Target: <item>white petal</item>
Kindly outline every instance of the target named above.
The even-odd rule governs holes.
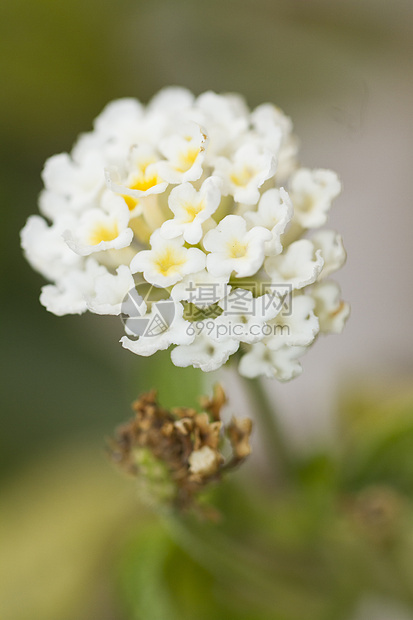
[[[271,232],[261,226],[256,226],[247,232],[246,222],[243,217],[235,215],[229,215],[222,220],[215,229],[210,230],[205,236],[203,241],[205,249],[211,252],[207,257],[207,269],[212,275],[221,276],[230,275],[234,270],[237,277],[247,277],[255,274],[262,265],[264,259],[265,243],[272,238]]]
[[[223,191],[231,194],[236,202],[253,205],[258,202],[260,195],[259,189],[267,179],[271,178],[274,174],[276,169],[276,163],[274,155],[270,150],[257,147],[254,143],[247,143],[240,147],[235,153],[232,162],[225,157],[217,158],[214,173],[223,179]]]
[[[263,226],[269,229],[272,234],[272,239],[265,244],[265,253],[267,256],[276,255],[282,252],[282,236],[290,222],[293,214],[293,208],[291,200],[287,192],[282,188],[280,189],[272,188],[263,193],[258,206],[258,211],[248,211],[243,214],[250,226]]]
[[[271,350],[276,350],[286,345],[293,346],[307,346],[313,342],[319,330],[319,321],[313,310],[315,305],[313,298],[308,295],[296,295],[292,297],[290,309],[286,312],[281,311],[273,320],[269,322],[269,326],[273,329],[273,334],[268,337],[265,342]]]
[[[92,259],[88,259],[83,270],[72,270],[65,275],[54,285],[47,285],[43,287],[40,298],[40,302],[45,306],[47,310],[59,316],[70,314],[81,314],[87,310],[87,300],[93,293],[93,289],[96,278],[106,273],[106,269],[102,266]]]
[[[150,111],[164,112],[168,114],[175,111],[180,111],[183,109],[189,109],[194,100],[193,94],[187,89],[180,87],[165,87],[151,99],[148,105],[149,112]]]
[[[278,153],[277,158],[277,169],[276,174],[277,184],[282,185],[287,178],[292,174],[297,167],[296,157],[298,150],[298,142],[296,138],[292,133],[293,127],[291,119],[284,114],[280,109],[271,104],[262,104],[252,112],[251,117],[252,122],[255,129],[264,144]]]
[[[63,197],[67,200],[68,208],[76,210],[80,210],[86,207],[93,207],[100,193],[104,187],[104,164],[101,155],[95,152],[90,152],[84,159],[81,165],[76,164],[69,155],[65,153],[53,156],[47,160],[42,174],[46,189],[57,195]]]
[[[273,283],[283,283],[290,284],[293,289],[299,289],[314,282],[320,273],[324,263],[320,250],[316,250],[313,243],[306,239],[301,239],[291,244],[282,255],[267,258],[265,262],[265,270],[271,278]]]
[[[129,213],[125,203],[119,198],[109,193],[105,195],[109,203],[115,207],[108,213],[102,209],[90,209],[83,214],[78,222],[63,232],[63,237],[69,247],[80,256],[85,256],[110,249],[117,250],[128,247],[131,243],[133,238],[133,231],[128,227],[129,219]]]
[[[185,300],[193,304],[199,308],[206,308],[216,303],[230,292],[231,288],[228,283],[229,277],[224,275],[220,277],[211,275],[205,268],[203,270],[187,275],[178,283],[174,286],[171,293],[171,297],[178,301]]]
[[[162,331],[162,325],[163,317],[161,317],[161,328],[157,329],[158,322],[154,322],[158,317],[157,309],[153,307],[151,311],[147,316],[148,320],[148,325],[145,333],[136,340],[132,340],[124,335],[120,341],[123,347],[138,355],[145,356],[150,356],[160,350],[165,350],[172,344],[176,344],[189,345],[194,339],[194,334],[188,328],[192,325],[182,318],[183,312],[183,306],[179,303],[175,303],[173,320],[170,325],[164,324],[164,328]],[[153,323],[155,325],[153,331],[150,330]]]
[[[272,351],[264,344],[260,342],[253,344],[249,352],[243,355],[240,361],[239,368],[240,374],[248,378],[255,378],[260,376],[264,376],[268,378],[276,378],[280,381],[288,381],[296,377],[302,372],[302,368],[297,358],[302,356],[307,349],[303,347],[294,347],[286,346],[276,351]]]
[[[315,301],[315,312],[319,320],[320,326],[320,331],[324,333],[341,333],[350,314],[350,308],[349,304],[341,300],[341,293],[339,285],[333,281],[323,281],[313,286],[311,293]]]
[[[97,131],[111,137],[118,135],[131,126],[142,121],[144,111],[143,107],[136,99],[130,98],[122,98],[111,102],[106,106],[94,122],[94,126]]]
[[[87,300],[87,306],[89,310],[97,314],[106,315],[119,315],[122,310],[122,303],[128,293],[134,286],[134,279],[128,267],[124,265],[120,265],[116,271],[116,276],[108,272],[96,278],[94,284],[94,289],[93,293]]]
[[[72,219],[66,217],[60,219],[50,227],[41,216],[34,215],[29,217],[25,226],[21,232],[21,244],[27,259],[33,267],[48,279],[53,280],[58,279],[69,271],[80,267],[82,263],[82,259],[67,246],[62,236],[63,231]]]
[[[145,280],[156,286],[163,287],[168,287],[173,285],[182,280],[184,276],[202,270],[205,266],[205,254],[200,250],[196,248],[192,248],[188,249],[182,246],[184,242],[182,237],[170,240],[165,240],[161,235],[159,229],[152,234],[150,241],[152,249],[138,252],[132,260],[130,266],[132,273],[143,272]]]
[[[199,192],[189,183],[184,183],[172,189],[168,201],[169,207],[176,217],[163,223],[161,230],[161,235],[168,240],[183,235],[184,240],[188,243],[195,244],[199,242],[203,234],[203,230],[202,226],[216,210],[220,204],[221,196],[220,188],[221,184],[219,177],[208,177],[203,184]]]
[[[341,190],[341,184],[335,172],[323,169],[311,170],[304,168],[300,168],[292,177],[290,183],[290,194],[294,207],[294,220],[305,228],[313,228],[321,226],[326,223],[328,214],[333,200],[338,196]]]
[[[218,342],[211,339],[206,334],[202,333],[196,337],[193,343],[188,346],[177,346],[171,353],[172,362],[179,367],[193,366],[195,368],[199,368],[205,372],[210,372],[216,370],[228,361],[229,357],[239,349],[239,341],[228,339]]]
[[[320,250],[324,261],[324,264],[319,279],[325,278],[342,267],[346,260],[346,252],[344,248],[341,235],[332,230],[322,230],[313,235],[311,240],[316,248]]]
[[[173,184],[196,181],[201,177],[203,170],[202,165],[205,158],[205,153],[208,143],[208,137],[204,128],[192,123],[180,129],[180,133],[176,133],[164,139],[160,144],[159,149],[166,159],[159,162],[158,167],[160,176],[168,182]]]

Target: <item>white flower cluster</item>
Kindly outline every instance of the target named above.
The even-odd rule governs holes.
[[[302,370],[298,360],[320,332],[341,332],[350,307],[340,299],[339,285],[326,278],[345,263],[345,253],[340,235],[331,230],[313,231],[326,223],[332,201],[340,193],[340,182],[332,170],[300,168],[296,159],[297,145],[289,118],[271,104],[261,105],[251,112],[240,96],[207,92],[196,98],[184,88],[170,88],[162,91],[145,107],[132,98],[111,102],[95,121],[93,131],[81,136],[70,154],[59,154],[47,160],[43,173],[44,189],[39,199],[42,216],[31,216],[22,232],[22,246],[30,263],[51,282],[42,289],[40,302],[56,315],[82,313],[87,310],[99,314],[121,314],[123,301],[130,290],[143,281],[168,291],[175,307],[172,321],[159,333],[133,338],[130,332],[120,340],[124,347],[144,357],[173,345],[171,357],[176,366],[192,365],[206,371],[217,369],[238,351],[240,355],[239,372],[248,378],[263,375],[289,381]],[[155,309],[143,304],[149,318]],[[236,303],[244,295],[244,310]],[[196,309],[196,322],[190,311]]]

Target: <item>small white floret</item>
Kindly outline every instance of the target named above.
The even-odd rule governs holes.
[[[200,95],[195,102],[195,110],[199,115],[199,122],[208,128],[208,135],[209,139],[208,150],[208,157],[215,157],[233,147],[232,145],[238,143],[248,127],[249,121],[248,117],[249,113],[248,107],[242,97],[235,95],[222,95],[209,91]]]
[[[201,309],[205,309],[214,304],[230,293],[232,287],[228,284],[229,276],[214,276],[205,269],[198,272],[189,274],[174,286],[171,292],[171,297],[177,301],[185,300]]]
[[[98,209],[97,208],[88,210],[82,215],[76,225],[68,229],[63,232],[63,237],[69,247],[77,254],[81,256],[85,256],[106,250],[117,250],[128,247],[131,243],[133,238],[133,231],[128,227],[129,221],[129,215],[128,210],[122,199],[106,191],[103,196],[102,201],[102,208]]]
[[[152,355],[158,351],[167,349],[171,344],[188,345],[194,340],[195,336],[193,330],[187,329],[192,325],[183,318],[183,306],[179,303],[175,303],[173,313],[173,318],[169,325],[164,323],[164,319],[160,317],[155,303],[150,312],[146,314],[144,318],[147,319],[147,326],[145,332],[136,341],[124,335],[120,341],[123,347],[136,354],[147,357]]]
[[[94,290],[91,296],[87,300],[87,306],[90,311],[102,315],[119,315],[122,310],[122,304],[127,294],[134,286],[134,280],[129,268],[125,265],[120,265],[117,269],[115,274],[107,273],[97,276],[94,283]]]
[[[206,250],[211,253],[207,255],[207,269],[211,274],[219,276],[228,276],[234,271],[237,277],[247,277],[256,273],[262,265],[265,254],[265,242],[272,240],[272,233],[264,227],[256,226],[247,231],[247,222],[242,216],[230,215],[221,220],[217,227],[206,233],[203,243]]]
[[[250,351],[242,356],[239,365],[239,371],[241,375],[250,378],[255,378],[261,376],[269,378],[275,378],[282,382],[291,380],[301,374],[302,370],[302,366],[298,360],[306,351],[306,347],[294,347],[286,346],[280,349],[273,351],[261,341],[252,345]]]
[[[64,230],[73,222],[73,218],[68,216],[62,217],[50,226],[47,223],[41,216],[34,215],[29,217],[24,228],[21,230],[21,244],[27,259],[33,267],[48,279],[53,280],[58,279],[70,270],[81,268],[83,259],[73,252],[67,245],[62,236]]]
[[[311,293],[315,301],[315,312],[319,320],[320,326],[320,331],[324,333],[341,333],[350,314],[350,305],[341,299],[341,293],[339,285],[333,281],[323,281],[313,286]]]
[[[127,164],[123,170],[116,167],[107,167],[105,171],[106,184],[111,191],[122,197],[129,209],[131,216],[134,217],[140,214],[142,210],[141,202],[143,198],[154,194],[158,194],[164,192],[168,184],[162,177],[159,172],[159,163],[160,159],[151,146],[144,144],[138,147],[133,147],[130,151]]]
[[[88,258],[83,269],[78,269],[69,271],[57,281],[55,285],[50,284],[43,287],[40,297],[40,301],[46,309],[56,315],[61,316],[68,314],[80,314],[88,310],[87,301],[93,294],[96,279],[106,274],[106,268],[98,264],[93,258]]]
[[[231,194],[236,202],[252,205],[256,204],[260,197],[259,189],[264,183],[268,179],[274,175],[276,167],[276,161],[273,153],[268,149],[260,147],[253,142],[249,142],[240,147],[235,153],[231,161],[225,157],[221,157],[216,160],[214,174],[222,178],[223,182],[223,192],[227,194]]]
[[[198,180],[201,176],[203,171],[202,167],[208,142],[208,138],[205,129],[194,123],[190,123],[180,129],[179,132],[165,138],[160,144],[159,149],[165,159],[159,162],[158,169],[161,177],[170,183],[175,184],[186,182],[192,182]]]
[[[81,166],[75,163],[67,153],[63,153],[52,157],[46,161],[42,176],[46,189],[56,195],[64,198],[67,205],[67,209],[78,211],[83,209],[93,207],[98,199],[100,193],[104,188],[105,181],[104,176],[104,167],[102,156],[97,151],[90,151],[85,156]]]
[[[323,259],[321,255],[321,250],[317,250],[312,242],[306,239],[301,239],[291,244],[282,255],[268,257],[265,262],[265,270],[271,278],[273,283],[279,284],[283,283],[291,285],[292,289],[299,289],[311,283],[315,282],[320,273],[324,263]]]
[[[194,96],[188,89],[177,86],[170,86],[162,89],[155,95],[153,96],[148,105],[148,111],[160,113],[167,115],[171,115],[175,112],[187,112],[193,104],[194,100]]]
[[[192,344],[185,346],[177,346],[171,353],[172,362],[179,367],[185,367],[192,366],[198,368],[205,372],[215,371],[228,361],[229,357],[238,350],[240,344],[238,340],[230,338],[223,339],[218,341],[211,338],[207,333],[206,322],[205,323],[205,328],[202,332],[197,334]],[[191,334],[196,328],[189,330]]]
[[[319,276],[319,279],[325,278],[342,267],[346,260],[346,251],[345,251],[341,235],[332,230],[322,230],[314,234],[311,239],[315,247],[320,250],[324,261],[323,268]]]
[[[132,273],[143,272],[145,280],[150,283],[160,287],[168,287],[182,280],[185,275],[197,272],[201,270],[205,267],[205,254],[200,250],[196,248],[192,248],[188,249],[184,247],[184,239],[181,237],[176,239],[166,240],[160,235],[160,230],[156,230],[150,238],[151,250],[146,250],[138,252],[132,260],[130,266]]]
[[[248,211],[243,214],[250,226],[262,226],[270,230],[272,234],[272,239],[265,244],[265,253],[267,256],[276,255],[282,252],[282,242],[281,238],[291,220],[293,213],[292,203],[287,192],[283,188],[279,189],[273,188],[264,192],[259,202],[257,211]]]
[[[294,207],[294,220],[304,228],[315,228],[325,224],[333,201],[341,192],[341,184],[336,173],[332,171],[323,169],[309,170],[311,169],[302,168],[293,174],[290,181],[290,194]]]
[[[172,189],[168,201],[169,206],[175,217],[165,222],[161,227],[161,235],[167,239],[179,237],[182,235],[185,241],[190,244],[195,244],[199,242],[203,234],[203,230],[202,226],[211,216],[217,209],[221,200],[221,194],[220,190],[221,182],[218,177],[209,177],[204,182],[199,192],[189,183],[184,183]]]
[[[314,308],[315,304],[313,298],[308,295],[294,295],[290,301],[290,305],[288,312],[284,310],[279,313],[275,318],[268,323],[272,333],[265,340],[265,344],[272,350],[276,350],[286,346],[308,346],[313,342],[319,330],[319,322],[317,317],[314,313]]]
[[[245,289],[234,288],[228,296],[218,303],[223,313],[214,320],[215,328],[211,332],[211,336],[217,340],[230,337],[245,343],[252,343],[260,341],[268,335],[267,322],[274,318],[280,311],[280,305],[275,303],[272,295],[267,294],[253,298],[252,292]]]
[[[297,162],[296,158],[298,150],[298,141],[293,134],[293,125],[291,119],[284,114],[280,109],[272,104],[266,104],[259,105],[251,114],[252,124],[262,143],[277,153],[277,165],[276,178],[279,184],[283,184],[297,167]]]

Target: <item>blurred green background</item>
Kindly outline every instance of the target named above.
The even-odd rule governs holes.
[[[58,318],[47,313],[37,302],[43,279],[32,271],[21,254],[18,234],[30,214],[36,212],[42,165],[51,154],[69,150],[79,133],[91,129],[91,122],[109,100],[132,95],[145,102],[164,85],[185,85],[197,94],[207,90],[241,92],[252,106],[272,100],[292,117],[302,144],[302,158],[304,165],[336,168],[344,180],[344,190],[330,221],[343,235],[350,261],[339,279],[345,296],[353,305],[353,316],[343,336],[321,341],[305,359],[303,377],[287,386],[271,386],[285,414],[283,423],[292,444],[306,444],[309,435],[319,443],[332,434],[331,405],[338,400],[337,387],[373,377],[384,386],[383,400],[411,386],[413,334],[411,327],[413,245],[411,241],[413,187],[411,169],[413,78],[412,3],[401,0],[349,0],[331,3],[326,0],[210,0],[203,2],[184,0],[66,0],[17,0],[0,4],[0,120],[1,256],[2,300],[0,311],[2,342],[0,465],[1,500],[0,529],[7,553],[0,554],[15,561],[2,567],[8,575],[9,590],[4,600],[4,620],[42,619],[121,618],[119,610],[111,611],[110,587],[103,577],[85,593],[85,583],[101,569],[100,556],[110,565],[112,542],[119,537],[119,523],[141,519],[133,488],[119,477],[105,461],[102,438],[129,415],[129,402],[142,390],[150,386],[162,366],[152,360],[137,360],[117,344],[123,328],[117,319],[92,316]],[[228,377],[228,388],[238,400],[234,377]],[[172,382],[185,380],[188,375],[179,370]],[[57,518],[62,527],[51,528]],[[74,605],[83,600],[82,612]]]

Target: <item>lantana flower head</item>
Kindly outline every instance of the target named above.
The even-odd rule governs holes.
[[[263,375],[287,381],[302,372],[299,359],[320,333],[340,333],[348,316],[350,307],[341,299],[338,285],[327,278],[344,264],[346,256],[340,234],[328,229],[318,229],[326,224],[331,206],[342,189],[337,175],[331,170],[302,168],[297,159],[297,141],[292,132],[292,121],[273,105],[265,103],[251,112],[241,96],[208,92],[196,97],[183,88],[166,88],[145,106],[132,98],[111,102],[96,119],[92,131],[80,137],[70,154],[59,154],[47,160],[43,173],[44,188],[39,199],[40,215],[31,216],[21,234],[22,246],[29,263],[50,281],[42,288],[41,303],[55,315],[80,314],[88,310],[97,314],[126,314],[128,292],[143,285],[162,290],[171,299],[167,316],[161,313],[154,299],[146,298],[136,305],[140,318],[152,328],[136,333],[131,327],[133,320],[124,320],[126,334],[121,340],[123,347],[136,354],[146,356],[170,347],[172,360],[178,366],[192,366],[208,371],[217,369],[233,356],[239,359],[239,372],[248,377]]]

